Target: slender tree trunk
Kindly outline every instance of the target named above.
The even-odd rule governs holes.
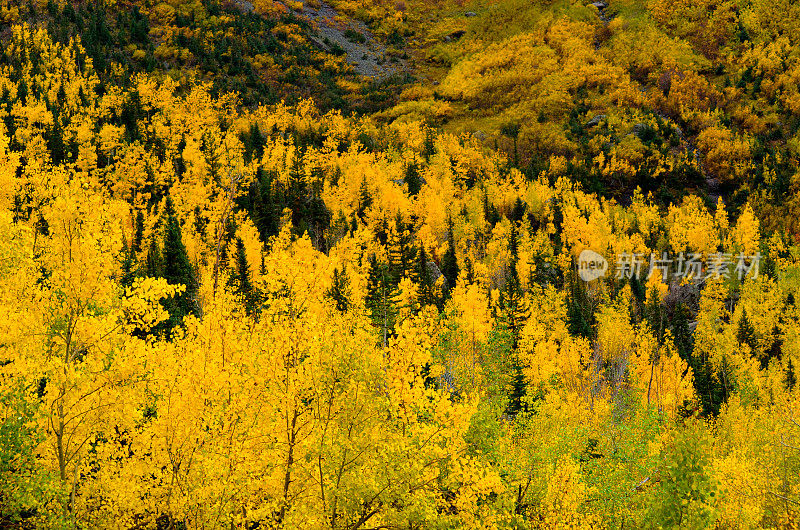
[[[224,229],[231,209],[235,194],[237,184],[240,177],[229,170],[229,177],[230,183],[228,191],[228,197],[221,217],[218,223],[217,230],[217,237],[215,253],[215,261],[213,271],[213,291],[215,296],[217,291],[218,283],[219,262]]]
[[[280,510],[279,521],[283,521],[285,517],[286,509],[288,505],[289,491],[292,479],[291,478],[292,467],[294,462],[294,448],[296,440],[296,427],[298,415],[299,415],[296,407],[293,412],[288,434],[288,441],[289,445],[283,484],[283,493],[284,499]]]

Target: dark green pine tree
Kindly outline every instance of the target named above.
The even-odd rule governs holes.
[[[409,226],[404,223],[401,215],[398,213],[395,220],[395,227],[388,242],[389,246],[389,267],[391,275],[391,281],[394,286],[398,285],[402,278],[406,276],[413,276],[416,260],[418,256],[418,252],[414,244],[413,237]]]
[[[783,353],[783,344],[784,340],[780,330],[777,325],[774,325],[770,335],[772,339],[772,343],[770,347],[766,352],[766,354],[761,356],[760,361],[761,369],[766,370],[770,362],[774,359],[781,360]]]
[[[241,297],[248,315],[252,315],[256,310],[258,298],[256,291],[252,283],[250,268],[247,259],[245,246],[241,238],[236,237],[236,248],[235,265],[230,275],[229,283],[237,295]]]
[[[741,344],[749,346],[751,352],[755,352],[757,344],[755,329],[748,319],[746,311],[743,309],[742,315],[739,321],[737,329],[737,341]]]
[[[447,225],[447,231],[448,247],[441,260],[441,271],[445,278],[446,284],[445,297],[449,296],[449,292],[455,285],[458,279],[459,271],[455,249],[455,243],[453,231],[453,225],[452,218],[448,216]]]
[[[292,212],[292,222],[299,235],[306,231],[307,227],[305,220],[302,215],[305,208],[305,203],[308,196],[305,177],[305,169],[303,157],[299,149],[295,154],[289,173],[288,184],[285,194],[285,199],[288,206]]]
[[[133,240],[131,244],[131,250],[133,253],[137,253],[141,251],[141,245],[143,240],[144,228],[144,216],[142,210],[137,210],[137,211],[134,223],[134,233]]]
[[[345,268],[340,272],[338,268],[334,268],[332,283],[331,287],[326,292],[326,297],[332,301],[336,309],[341,312],[346,312],[350,306],[350,298],[351,294],[350,290],[349,281]]]
[[[385,217],[382,217],[380,223],[375,228],[375,236],[379,243],[385,246],[388,244],[389,236],[389,226],[387,221]],[[355,231],[355,228],[352,230]]]
[[[473,264],[471,258],[467,255],[465,258],[465,271],[466,275],[465,279],[467,284],[475,283],[475,277]]]
[[[512,222],[512,230],[509,243],[510,254],[509,269],[504,287],[500,292],[499,304],[500,310],[499,321],[501,325],[511,338],[512,350],[512,367],[511,386],[509,394],[509,401],[506,412],[510,415],[514,415],[525,409],[524,398],[527,392],[527,386],[518,355],[518,348],[520,332],[529,315],[517,270],[518,258],[518,234],[516,224]]]
[[[274,202],[273,189],[273,185],[274,177],[272,173],[263,170],[260,167],[257,173],[258,177],[253,184],[251,190],[251,217],[259,232],[262,241],[265,242],[272,236],[277,235],[279,231],[279,213]]]
[[[484,217],[491,227],[494,227],[500,219],[499,213],[494,205],[489,200],[487,191],[484,187],[483,194],[483,209]]]
[[[404,180],[408,187],[408,192],[409,196],[416,196],[422,188],[422,178],[420,175],[418,166],[415,161],[407,166]]]
[[[234,240],[237,228],[236,220],[232,216],[228,216],[223,227],[223,233],[220,247],[219,264],[219,269],[227,269],[229,266],[230,257],[228,254],[229,243]]]
[[[427,126],[426,131],[426,136],[424,141],[422,154],[427,163],[436,152],[435,140],[436,138],[435,133],[433,129]]]
[[[23,105],[25,105],[27,101],[28,92],[28,88],[26,79],[20,79],[18,84],[17,97],[18,101]]]
[[[64,161],[66,154],[66,148],[64,140],[63,130],[57,117],[56,117],[53,124],[48,131],[46,135],[48,149],[51,154],[51,159],[54,165],[60,164]]]
[[[728,359],[727,355],[723,355],[722,362],[719,370],[716,374],[722,388],[722,397],[718,406],[717,407],[717,414],[722,403],[726,403],[736,388],[736,383],[733,377],[733,370]]]
[[[360,220],[364,221],[366,212],[373,204],[373,199],[367,184],[366,178],[363,178],[359,188],[358,205],[356,212],[357,215]]]
[[[417,283],[417,292],[416,296],[418,305],[422,307],[433,305],[440,307],[441,301],[435,292],[433,279],[428,268],[428,258],[423,246],[420,245],[414,276],[414,279]]]
[[[685,304],[681,302],[675,307],[672,318],[672,332],[675,345],[681,358],[688,363],[691,363],[693,347],[692,335],[689,326],[689,310]]]
[[[249,163],[253,160],[259,160],[263,155],[263,151],[265,143],[265,139],[256,123],[252,123],[250,129],[245,135],[244,141],[245,151],[244,156],[247,163]]]
[[[657,288],[653,286],[645,305],[644,310],[645,318],[649,325],[656,335],[659,344],[663,344],[664,340],[665,324],[666,317],[663,305],[659,294]]]
[[[592,338],[594,331],[595,317],[593,307],[588,295],[585,284],[578,276],[574,269],[570,274],[567,283],[568,290],[567,297],[567,323],[570,334],[590,339]]]
[[[709,360],[693,356],[692,361],[690,364],[694,375],[694,381],[695,389],[700,401],[703,416],[716,416],[719,412],[724,399],[724,389],[721,381],[720,374],[715,372]]]
[[[513,140],[513,153],[514,167],[519,167],[518,146],[518,139],[521,127],[519,123],[507,123],[501,127],[501,134],[510,138]]]
[[[793,363],[791,359],[789,359],[787,366],[786,372],[785,383],[788,390],[794,390],[797,383],[796,375]]]
[[[123,287],[130,287],[137,275],[135,254],[132,248],[128,246],[127,241],[123,233],[123,247],[121,251],[121,270],[120,285]]]
[[[163,277],[163,262],[158,242],[156,238],[152,238],[149,243],[142,274],[147,277],[158,278]]]
[[[381,333],[383,348],[387,345],[388,338],[393,331],[395,318],[397,312],[394,306],[393,299],[396,293],[396,284],[392,283],[391,273],[388,266],[377,262],[376,257],[372,256],[369,259],[369,269],[367,281],[367,295],[365,299],[365,304],[368,310],[373,324]]]
[[[306,228],[317,250],[324,252],[328,252],[325,234],[331,226],[332,215],[322,198],[322,194],[325,178],[325,174],[322,168],[316,167],[311,170],[310,184],[305,188],[307,193],[302,212],[302,218],[304,219]]]
[[[514,206],[510,214],[509,219],[515,222],[521,222],[525,215],[526,207],[524,202],[518,197],[515,202]]]
[[[166,217],[163,245],[163,277],[171,284],[183,284],[186,288],[184,292],[171,298],[166,305],[170,315],[168,330],[182,322],[184,317],[190,314],[199,315],[199,307],[196,300],[198,287],[196,275],[182,240],[180,224],[176,216],[171,198],[167,197],[165,213]]]

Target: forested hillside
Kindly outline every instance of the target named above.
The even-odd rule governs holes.
[[[798,8],[793,2],[630,0],[591,4],[582,1],[290,2],[0,0],[0,528],[248,529],[795,528],[800,522],[800,247],[798,243]]]

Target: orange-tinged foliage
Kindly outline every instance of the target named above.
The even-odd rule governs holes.
[[[797,368],[800,364],[800,254],[792,233],[777,231],[764,215],[772,192],[762,188],[743,199],[731,192],[740,186],[795,186],[790,174],[800,149],[775,150],[779,136],[763,143],[767,124],[777,124],[777,100],[793,112],[794,36],[750,47],[735,87],[706,74],[690,46],[715,61],[734,61],[733,33],[772,13],[768,5],[649,1],[650,27],[632,2],[619,2],[619,21],[601,24],[591,6],[561,2],[409,3],[337,2],[342,8],[394,15],[379,30],[425,25],[421,14],[452,7],[467,30],[457,58],[436,91],[408,90],[403,98],[448,98],[436,118],[447,126],[469,114],[506,142],[508,156],[484,146],[479,135],[451,134],[416,121],[323,112],[311,101],[242,107],[237,96],[156,72],[122,80],[97,73],[78,40],[58,45],[44,28],[16,25],[8,33],[0,84],[0,403],[2,521],[45,527],[328,528],[567,528],[644,527],[653,523],[651,505],[667,514],[702,509],[709,526],[789,528],[797,522],[800,482]],[[162,61],[194,61],[169,42],[189,14],[212,29],[233,19],[230,10],[211,14],[206,3],[175,0],[150,6]],[[633,31],[668,47],[664,58],[634,72],[638,55],[616,58],[604,48],[625,50]],[[649,257],[697,255],[705,267],[698,276],[647,274]],[[729,255],[733,267],[741,254],[763,260],[758,274],[709,276],[711,257]],[[584,282],[575,263],[586,249],[611,262],[607,275]],[[488,35],[485,16],[492,4],[502,16],[543,23]],[[623,251],[643,257],[640,277],[615,277],[613,265]],[[708,201],[691,191],[716,177],[727,200]],[[296,43],[304,30],[298,23],[276,25],[274,35]],[[653,184],[683,178],[681,201]],[[254,2],[258,14],[284,11],[277,3]],[[728,114],[738,98],[751,97],[755,107]],[[0,18],[13,15],[0,3]]]

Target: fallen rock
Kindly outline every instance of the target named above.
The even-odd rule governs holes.
[[[477,13],[470,11],[466,12],[464,14],[465,17],[476,17],[477,15]]]
[[[246,0],[235,0],[234,3],[243,13],[248,14],[254,11],[254,5],[250,2]]]
[[[480,141],[484,141],[487,137],[487,136],[482,130],[478,130],[473,133],[473,137]]]
[[[598,1],[591,4],[591,5],[601,11],[607,8],[608,6],[607,2],[602,1]]]
[[[445,287],[447,284],[447,278],[443,274],[435,262],[429,260],[426,264],[427,271],[430,278],[435,283],[440,277],[444,277]]]
[[[458,30],[444,37],[444,42],[451,42],[456,41],[463,37],[467,31],[463,30]]]
[[[599,125],[602,121],[606,120],[607,116],[605,115],[596,115],[586,123],[586,127],[593,127]]]
[[[312,36],[311,37],[310,35],[309,40],[314,46],[323,51],[329,53],[332,51],[330,47],[326,43],[319,39]]]

